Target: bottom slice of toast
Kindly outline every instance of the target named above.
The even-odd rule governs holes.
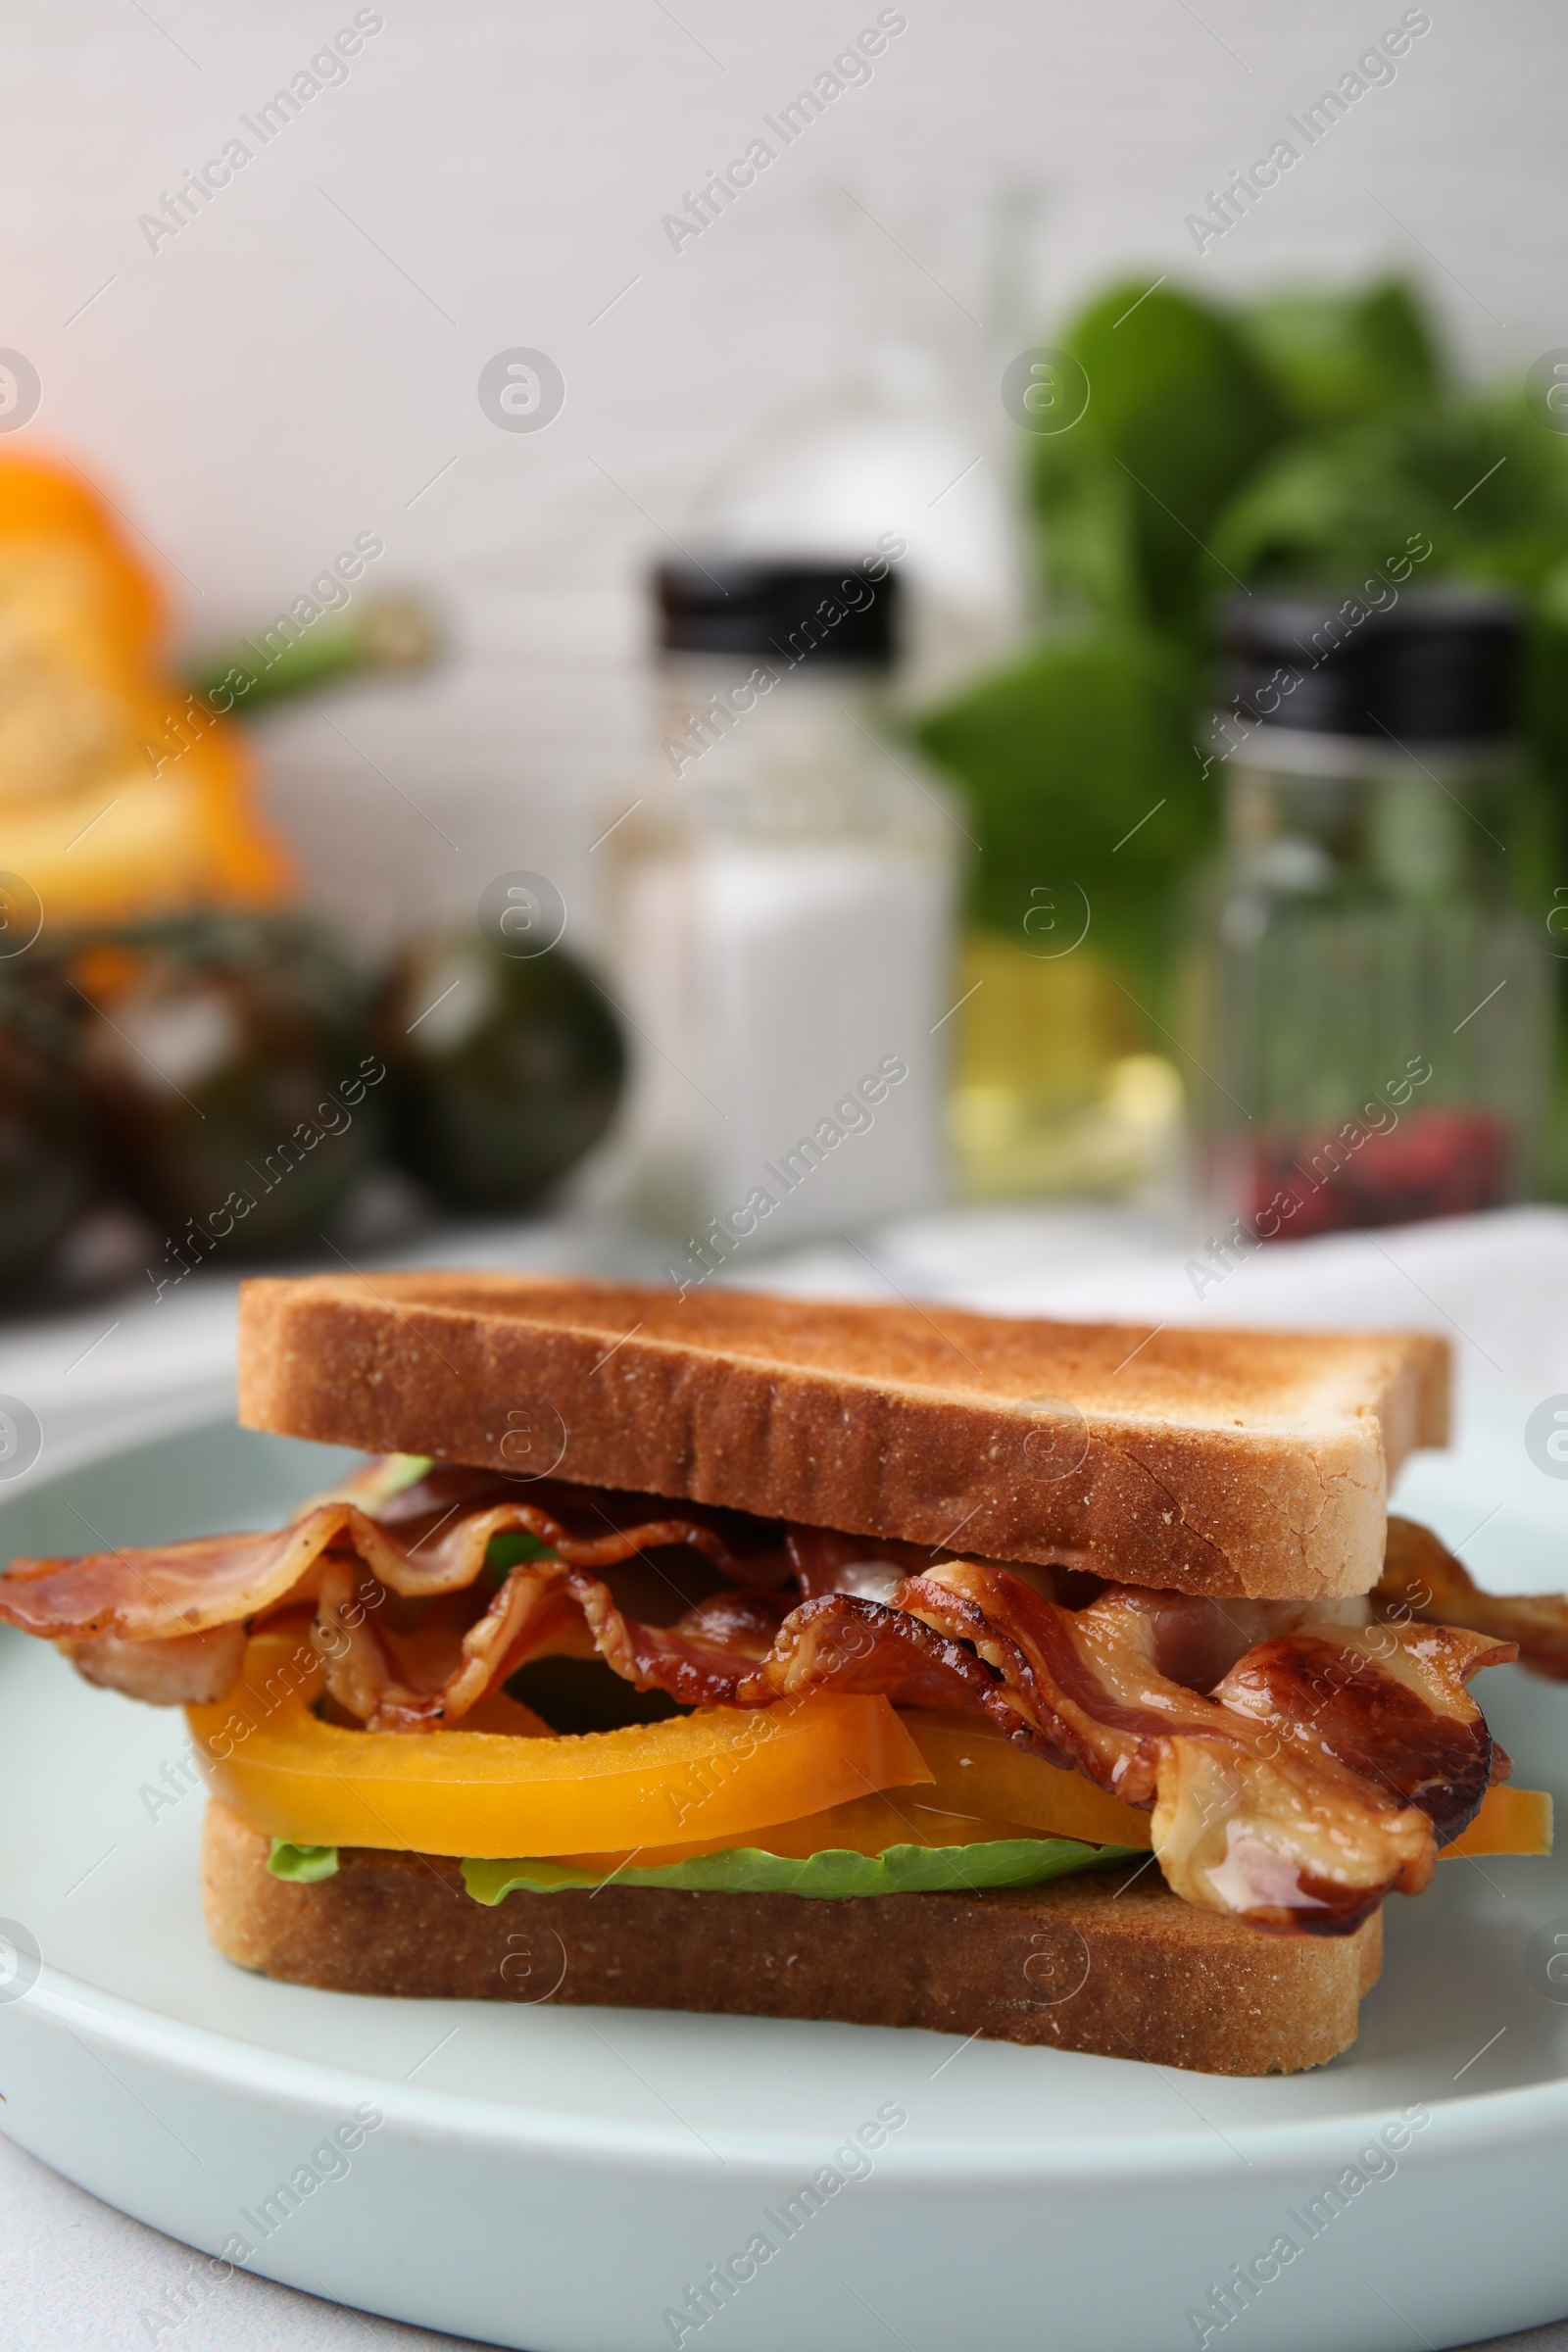
[[[845,1898],[615,1887],[512,1894],[490,1907],[467,1895],[457,1861],[395,1851],[343,1848],[335,1876],[309,1885],[281,1880],[268,1870],[270,1840],[212,1800],[204,1830],[203,1891],[208,1930],[217,1948],[239,1965],[290,1982],[360,1994],[609,2005],[904,2026],[1083,2051],[1229,2076],[1296,2072],[1330,2060],[1356,2037],[1359,2000],[1378,1979],[1382,1955],[1381,1914],[1347,1937],[1276,1937],[1181,1901],[1147,1865],[1094,1872],[1028,1888]]]

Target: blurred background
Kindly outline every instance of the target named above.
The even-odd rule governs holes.
[[[1568,333],[1554,250],[1562,175],[1553,108],[1568,27],[1533,0],[1498,21],[1434,7],[1286,15],[1227,0],[927,9],[604,0],[590,11],[273,7],[264,19],[166,0],[63,8],[12,26],[15,107],[0,169],[11,234],[0,348],[0,1309],[19,1338],[63,1333],[27,1393],[65,1382],[66,1338],[146,1369],[167,1309],[249,1265],[470,1256],[612,1267],[671,1281],[809,1279],[813,1249],[935,1290],[959,1259],[995,1286],[1029,1233],[1074,1263],[1115,1245],[1175,1252],[1193,1300],[1279,1243],[1560,1199],[1568,1185],[1556,1038],[1568,925]]]

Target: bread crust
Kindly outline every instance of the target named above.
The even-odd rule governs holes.
[[[830,1899],[614,1887],[538,1894],[516,1891],[490,1907],[467,1896],[456,1861],[404,1853],[343,1848],[336,1876],[307,1886],[270,1875],[268,1839],[214,1799],[204,1829],[203,1894],[210,1937],[230,1961],[281,1980],[351,1993],[672,2009],[906,2027],[1084,2051],[1226,2076],[1295,2072],[1326,2062],[1355,2038],[1359,2002],[1382,1967],[1381,1913],[1348,1938],[1275,1937],[1180,1901],[1148,1868],[1089,1873],[1036,1888]]]
[[[806,1302],[723,1290],[680,1298],[670,1289],[498,1274],[425,1273],[249,1280],[240,1292],[240,1417],[248,1426],[377,1451],[393,1450],[732,1506],[850,1532],[950,1545],[1001,1560],[1069,1561],[1117,1581],[1223,1595],[1296,1597],[1365,1592],[1381,1572],[1389,1481],[1413,1446],[1447,1442],[1448,1347],[1423,1334],[1290,1334],[1050,1323],[919,1307]]]

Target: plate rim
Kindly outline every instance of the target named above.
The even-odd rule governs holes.
[[[715,2153],[734,2181],[820,2162],[822,2134],[809,2129],[738,2132],[719,2125],[704,2135],[708,2156],[692,2150],[690,2129],[619,2119],[612,2123],[387,2081],[384,2077],[280,2051],[149,2008],[45,1963],[24,2000],[37,2021],[66,2034],[87,2034],[124,2055],[207,2087],[300,2109],[349,2108],[368,2091],[392,2125],[414,2137],[457,2138],[471,2147],[602,2169],[671,2172],[711,2182]],[[1157,2186],[1179,2178],[1201,2189],[1234,2184],[1239,2153],[1256,2179],[1283,2178],[1314,2160],[1344,2163],[1348,2147],[1388,2121],[1380,2107],[1371,2104],[1354,2112],[1228,2126],[1155,2141],[1122,2136],[1096,2141],[988,2143],[971,2137],[888,2143],[878,2160],[890,2184],[997,2189],[1021,2183],[1065,2189],[1076,2183]],[[1568,2121],[1568,2080],[1463,2095],[1430,2105],[1430,2124],[1400,2156],[1414,2166],[1562,2140]],[[823,2021],[760,2019],[760,2025],[812,2029]]]

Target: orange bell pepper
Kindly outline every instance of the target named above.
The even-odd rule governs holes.
[[[304,1844],[394,1847],[471,1858],[555,1857],[609,1872],[634,1858],[646,1868],[750,1843],[799,1858],[831,1847],[875,1854],[901,1842],[945,1846],[1034,1835],[1149,1850],[1152,1818],[962,1716],[894,1710],[884,1698],[819,1695],[763,1710],[709,1709],[658,1724],[579,1737],[555,1737],[531,1711],[496,1692],[473,1712],[473,1728],[426,1734],[373,1733],[320,1722],[310,1709],[324,1680],[302,1622],[274,1624],[249,1641],[242,1680],[222,1702],[187,1709],[196,1754],[210,1788],[254,1828]],[[1455,1856],[1551,1851],[1551,1799],[1540,1791],[1493,1788],[1474,1823],[1444,1852]]]
[[[954,1813],[996,1818],[1044,1834],[1148,1849],[1152,1842],[1152,1814],[1129,1806],[1074,1771],[1058,1768],[1021,1749],[982,1720],[931,1711],[906,1711],[903,1719],[934,1775],[930,1802]]]
[[[819,1850],[838,1847],[874,1855],[899,1842],[944,1846],[1004,1838],[1052,1836],[1147,1850],[1152,1846],[1152,1814],[1127,1805],[1072,1771],[1060,1769],[1016,1747],[999,1733],[965,1716],[905,1709],[900,1716],[934,1776],[931,1785],[892,1795],[870,1793],[822,1813],[771,1827],[756,1839],[718,1836],[638,1854],[639,1867],[677,1862],[745,1842],[757,1842],[770,1852],[802,1858]],[[1439,1856],[1542,1855],[1551,1851],[1551,1798],[1540,1791],[1498,1786],[1489,1790],[1474,1822]],[[631,1860],[627,1851],[569,1856],[578,1867],[611,1870]]]
[[[1152,1814],[1132,1808],[1073,1772],[1061,1770],[1018,1748],[985,1725],[956,1714],[906,1712],[903,1718],[934,1773],[934,1788],[921,1793],[921,1803],[953,1812],[996,1817],[1044,1833],[1148,1849],[1152,1843]],[[1551,1797],[1542,1792],[1499,1785],[1489,1789],[1474,1822],[1439,1855],[1547,1854],[1552,1850]]]
[[[162,649],[167,620],[162,599],[105,502],[70,467],[38,459],[8,455],[0,461],[0,822],[5,867],[31,886],[51,925],[74,925],[205,904],[269,902],[283,896],[290,879],[289,861],[250,808],[252,761],[241,734],[172,677]]]
[[[1503,1785],[1489,1788],[1478,1815],[1465,1831],[1441,1852],[1440,1859],[1489,1855],[1548,1855],[1552,1850],[1552,1797],[1546,1792]]]
[[[301,1626],[270,1628],[249,1641],[242,1679],[225,1700],[187,1709],[196,1757],[212,1791],[255,1829],[306,1844],[386,1847],[479,1859],[549,1855],[663,1845],[682,1836],[724,1839],[815,1813],[866,1792],[924,1781],[929,1769],[886,1698],[822,1693],[760,1710],[714,1709],[602,1734],[543,1738],[460,1730],[423,1734],[375,1733],[322,1722],[310,1710],[323,1677]]]
[[[1148,1850],[1152,1842],[1152,1815],[1121,1802],[1073,1771],[1060,1769],[1014,1746],[1004,1736],[973,1718],[932,1711],[900,1710],[900,1719],[926,1762],[932,1784],[892,1795],[868,1792],[812,1816],[772,1826],[756,1838],[713,1836],[638,1854],[639,1868],[682,1861],[737,1844],[756,1843],[773,1853],[802,1858],[820,1850],[840,1848],[875,1855],[898,1843],[949,1846],[1006,1838],[1055,1837]],[[570,1855],[577,1867],[611,1871],[632,1859],[624,1850]]]
[[[757,1845],[771,1854],[803,1859],[822,1850],[848,1850],[873,1856],[901,1844],[942,1847],[1054,1836],[1146,1850],[1151,1846],[1151,1815],[1121,1805],[1073,1774],[1025,1756],[1022,1764],[1044,1776],[1032,1793],[1024,1788],[1024,1819],[1014,1820],[948,1808],[974,1799],[975,1784],[956,1789],[940,1769],[935,1787],[867,1795],[816,1814],[756,1832],[652,1848],[561,1856],[572,1866],[610,1876],[623,1866],[661,1867],[742,1845]],[[1551,1798],[1541,1791],[1499,1787],[1489,1789],[1476,1820],[1438,1858],[1510,1854],[1544,1855],[1551,1851]],[[929,1753],[927,1735],[915,1721],[915,1740]],[[1119,1820],[1101,1808],[1117,1806]],[[1102,1807],[1084,1802],[1100,1795]]]

